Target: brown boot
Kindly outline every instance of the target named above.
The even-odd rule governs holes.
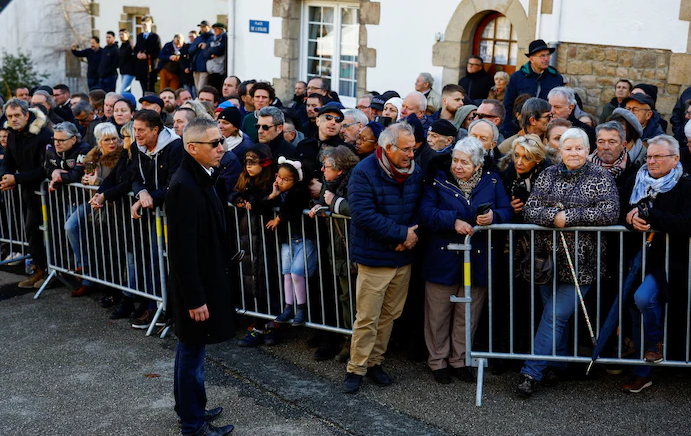
[[[38,282],[44,280],[46,274],[45,270],[41,269],[40,267],[34,266],[33,269],[33,275],[18,284],[18,287],[24,289],[30,288],[34,288],[34,285]]]

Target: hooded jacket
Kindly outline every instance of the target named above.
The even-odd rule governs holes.
[[[14,174],[17,184],[26,184],[29,190],[38,187],[45,177],[44,160],[46,147],[52,143],[52,133],[47,127],[47,118],[39,109],[30,108],[28,124],[21,131],[16,131],[5,122],[5,127],[9,132],[6,149],[1,171],[1,175]]]
[[[82,177],[85,169],[84,162],[86,156],[92,148],[90,144],[83,142],[77,142],[72,148],[62,153],[58,152],[53,144],[46,146],[45,157],[45,165],[46,173],[49,178],[56,169],[66,171],[61,175],[63,184],[76,183],[80,183]]]
[[[152,196],[155,206],[161,206],[164,202],[165,196],[172,177],[180,165],[184,151],[182,140],[170,129],[164,127],[158,137],[156,147],[150,152],[143,146],[133,144],[132,166],[134,165],[134,174],[132,184],[132,190],[138,198],[141,191],[147,191]]]

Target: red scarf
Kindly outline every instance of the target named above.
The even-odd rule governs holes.
[[[407,178],[409,176],[413,173],[415,166],[414,161],[411,161],[411,167],[402,171],[397,168],[391,163],[383,152],[383,147],[378,146],[376,149],[375,153],[379,164],[386,174],[400,184],[403,184]]]

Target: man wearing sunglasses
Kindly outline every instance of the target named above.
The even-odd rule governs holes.
[[[285,120],[285,115],[281,110],[272,106],[259,109],[256,128],[258,135],[258,142],[269,146],[271,150],[274,160],[277,160],[281,155],[288,159],[295,159],[295,146],[284,138],[283,131]]]
[[[336,147],[339,145],[345,145],[339,134],[344,119],[344,115],[341,109],[343,108],[341,104],[336,102],[330,102],[320,109],[316,118],[317,132],[313,137],[305,139],[299,143],[296,150],[298,159],[302,162],[312,166],[310,168],[319,168],[320,164],[318,159],[320,151],[326,147]]]

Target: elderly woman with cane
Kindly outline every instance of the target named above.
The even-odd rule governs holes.
[[[547,227],[604,226],[616,223],[620,209],[617,189],[613,179],[604,168],[587,161],[590,146],[587,134],[580,129],[572,128],[565,131],[560,140],[560,151],[562,163],[545,169],[539,177],[523,210],[525,221]],[[597,239],[595,233],[580,233],[577,243],[573,233],[559,235],[556,243],[563,242],[557,246],[556,270],[557,278],[556,290],[550,283],[538,285],[544,308],[534,342],[534,355],[566,355],[568,336],[567,324],[576,308],[576,292],[580,289],[579,300],[589,290],[591,283],[597,279]],[[550,362],[543,360],[527,360],[522,368],[516,389],[516,394],[525,399],[532,394],[538,381],[549,386],[558,383],[558,372],[565,369],[566,364],[562,362]],[[544,233],[536,237],[536,252],[553,253],[553,238],[551,233]],[[606,249],[603,239],[602,250]]]
[[[462,381],[473,382],[475,377],[465,365],[466,343],[465,304],[453,304],[449,299],[450,295],[462,296],[464,291],[463,280],[463,257],[460,252],[447,250],[448,243],[462,243],[467,235],[473,234],[473,226],[510,222],[512,214],[509,198],[503,186],[499,175],[483,166],[486,151],[479,139],[467,136],[455,145],[452,156],[442,156],[431,161],[428,169],[433,176],[425,187],[420,209],[421,222],[429,233],[424,260],[425,296],[425,340],[429,353],[428,364],[433,373],[435,381],[444,384],[452,382],[451,373]],[[486,232],[472,238],[472,300],[471,341],[477,328],[487,294],[489,257]]]

